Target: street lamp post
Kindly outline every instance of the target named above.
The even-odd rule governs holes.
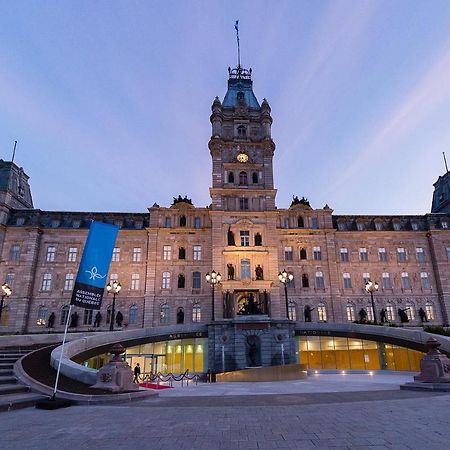
[[[284,269],[283,271],[278,274],[279,281],[284,285],[285,296],[286,310],[286,317],[289,319],[288,297],[287,290],[287,286],[288,282],[292,281],[294,277],[292,273],[288,272]]]
[[[12,293],[12,289],[6,282],[2,284],[1,289],[2,289],[1,293],[0,310],[0,319],[1,319],[3,307],[4,299],[5,297],[9,297]]]
[[[369,279],[365,285],[365,287],[366,291],[370,293],[371,297],[372,313],[373,311],[374,324],[378,324],[376,316],[374,300],[373,293],[377,291],[379,287],[378,283],[377,282],[373,282]]]
[[[110,320],[110,328],[109,326],[110,331],[113,331],[114,327],[115,311],[115,305],[116,295],[118,295],[121,289],[121,285],[117,280],[113,280],[108,283],[106,287],[108,294],[111,292],[113,293],[113,298],[111,315]]]
[[[212,321],[215,321],[215,302],[214,298],[215,294],[215,285],[219,283],[221,280],[221,274],[217,273],[213,270],[210,274],[209,271],[205,276],[206,280],[212,287]]]

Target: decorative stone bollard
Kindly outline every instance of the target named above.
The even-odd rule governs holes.
[[[133,382],[133,373],[131,368],[125,360],[120,356],[125,350],[123,346],[119,343],[117,343],[111,348],[110,352],[114,355],[109,362],[98,370],[96,384],[91,387],[94,388],[107,390],[118,393],[126,391],[134,391],[139,390],[139,386]]]
[[[414,380],[419,382],[434,383],[450,383],[450,359],[439,351],[438,347],[442,344],[434,338],[429,338],[425,345],[428,350],[427,354],[422,358],[420,364],[421,372],[418,376],[414,376]]]

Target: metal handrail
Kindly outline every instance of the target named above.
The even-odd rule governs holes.
[[[143,380],[140,382],[150,382],[154,383],[156,380],[156,384],[160,385],[160,382],[168,382],[172,388],[174,381],[181,382],[181,387],[185,382],[187,387],[190,381],[194,381],[196,386],[201,379],[201,375],[194,373],[190,376],[188,369],[183,373],[177,375],[171,372],[166,374],[159,372],[155,373],[151,372],[147,372],[141,373],[140,378]]]

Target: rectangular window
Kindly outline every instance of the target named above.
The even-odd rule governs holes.
[[[110,281],[111,283],[118,280],[118,275],[115,273],[111,273],[110,276]]]
[[[349,261],[348,250],[347,248],[340,248],[340,260],[343,262],[347,262]]]
[[[370,273],[363,273],[363,286],[365,286],[370,279]]]
[[[162,277],[162,289],[170,289],[170,272],[163,272]]]
[[[434,320],[434,309],[432,304],[431,303],[427,303],[425,306],[425,310],[427,319],[430,320]]]
[[[47,273],[43,275],[43,276],[41,288],[42,291],[50,291],[51,289],[52,275],[48,273]]]
[[[314,260],[321,260],[321,248],[319,247],[313,247],[313,256]]]
[[[349,273],[343,273],[344,288],[346,289],[350,289],[352,288],[352,284],[351,277]]]
[[[311,219],[311,228],[314,229],[318,229],[318,218],[314,217],[312,218]]]
[[[318,270],[315,274],[316,288],[323,289],[324,289],[324,279],[323,272],[319,271]]]
[[[166,217],[164,223],[164,227],[169,228],[171,227],[171,217]]]
[[[15,274],[11,272],[10,272],[8,274],[7,272],[5,279],[5,283],[9,285],[11,289],[12,287],[13,289],[14,283]]]
[[[351,322],[355,321],[355,307],[351,304],[347,304],[346,308],[347,318],[348,321]]]
[[[194,228],[198,229],[201,228],[201,218],[199,217],[195,217],[194,220]]]
[[[383,247],[378,249],[379,258],[379,262],[380,261],[384,262],[387,261],[387,256],[386,249]]]
[[[74,274],[70,273],[67,273],[65,277],[64,286],[64,290],[67,291],[71,291],[73,288],[74,278]]]
[[[447,258],[450,262],[450,247],[447,247],[446,250],[447,254]]]
[[[425,253],[423,248],[421,247],[416,247],[416,258],[418,262],[424,262],[425,260]]]
[[[404,262],[407,260],[407,256],[406,249],[404,248],[397,248],[397,253],[398,261],[400,262]]]
[[[48,246],[47,248],[46,261],[49,262],[53,262],[55,261],[56,251],[56,247],[54,246]]]
[[[120,247],[114,247],[112,257],[112,262],[119,262],[120,260]]]
[[[10,253],[10,261],[18,261],[20,256],[20,245],[16,244],[15,244],[11,246]]]
[[[389,273],[382,273],[383,290],[384,289],[391,289],[392,287],[391,279],[390,278]]]
[[[141,260],[141,248],[139,247],[134,247],[133,249],[132,258],[132,262],[140,262]]]
[[[172,250],[171,247],[172,246],[167,245],[163,246],[163,260],[171,260],[171,254]]]
[[[91,325],[92,323],[93,314],[93,310],[91,309],[85,309],[84,312],[84,317],[83,324],[86,325]]]
[[[369,261],[368,260],[368,255],[367,248],[362,248],[364,247],[360,248],[359,249],[359,253],[360,261],[365,262]]]
[[[421,272],[420,277],[421,275],[421,285],[423,289],[430,289],[430,284],[429,277],[427,272]]]
[[[139,290],[140,286],[140,275],[135,273],[133,273],[131,277],[131,290]]]
[[[318,320],[321,322],[325,322],[327,321],[327,317],[326,306],[322,304],[319,304],[317,308],[318,316]]]
[[[241,262],[241,280],[251,279],[251,275],[250,260],[248,259],[242,259]]]
[[[196,260],[201,260],[202,258],[202,247],[199,245],[195,245],[193,248],[193,259]]]
[[[448,222],[443,220],[442,222],[441,220],[441,225],[443,229],[447,229],[448,227]]]
[[[387,305],[385,309],[386,309],[386,317],[389,322],[394,321],[395,319],[394,307],[391,305]]]
[[[201,289],[201,273],[199,272],[193,272],[192,277],[192,288],[195,289]]]
[[[193,307],[192,312],[192,322],[200,322],[201,320],[201,308],[199,304],[195,304]]]
[[[249,238],[249,231],[240,231],[240,234],[241,246],[249,246],[250,241]]]
[[[289,218],[284,218],[283,223],[283,227],[287,229],[290,228],[289,223]]]
[[[411,284],[410,280],[409,275],[407,272],[403,272],[401,275],[402,283],[402,288],[405,289],[411,289]]]
[[[239,198],[239,206],[240,210],[248,210],[249,208],[249,202],[248,198]]]
[[[293,250],[292,246],[285,246],[284,249],[284,258],[286,261],[290,261],[293,260]]]
[[[77,247],[70,247],[68,251],[68,262],[76,262],[77,258]]]

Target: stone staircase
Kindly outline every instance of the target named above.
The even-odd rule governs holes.
[[[14,363],[29,352],[29,350],[9,348],[7,349],[0,349],[0,411],[9,411],[9,410],[22,408],[35,405],[36,400],[47,398],[41,394],[31,393],[29,387],[18,382],[13,372]]]

